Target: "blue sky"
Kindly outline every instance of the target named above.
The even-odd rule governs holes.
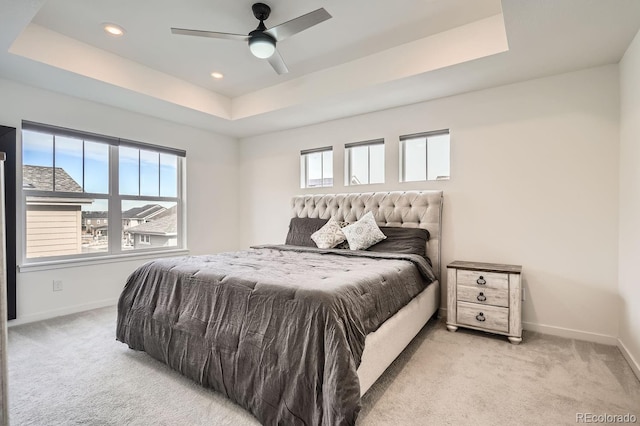
[[[52,167],[55,159],[55,166],[63,168],[78,184],[84,188],[84,192],[103,194],[108,194],[109,162],[109,145],[92,141],[57,136],[55,140],[55,156],[54,151],[53,137],[48,134],[24,130],[23,135],[23,164],[39,166]],[[120,146],[119,151],[119,186],[121,195],[136,195],[177,197],[177,157],[173,155]]]

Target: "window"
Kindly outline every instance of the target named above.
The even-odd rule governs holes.
[[[345,144],[345,185],[354,185],[365,184],[384,183],[384,138],[375,140]]]
[[[301,168],[301,188],[328,187],[333,187],[333,154],[332,147],[325,147],[309,150],[304,150],[300,152]]]
[[[450,137],[449,130],[442,130],[430,132],[400,136],[400,182],[435,180],[445,180],[449,179],[450,173]]]
[[[25,263],[126,253],[139,248],[152,249],[183,248],[181,183],[184,151],[24,121],[22,125],[22,202],[24,210],[24,241],[23,258]],[[140,235],[139,241],[144,247],[136,245],[134,235]]]

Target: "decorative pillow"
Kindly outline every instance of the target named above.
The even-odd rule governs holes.
[[[337,249],[343,249],[347,250],[349,249],[349,245],[347,240],[345,239],[346,240],[334,247]],[[350,223],[345,221],[339,221],[338,224],[339,224],[341,228],[343,228],[349,225],[350,225]]]
[[[312,234],[311,238],[316,244],[318,248],[332,248],[345,241],[345,236],[339,223],[335,219],[331,218],[322,228]]]
[[[342,230],[349,244],[349,248],[352,250],[364,250],[386,238],[385,234],[379,228],[372,213],[368,212],[358,221],[343,228]]]
[[[429,238],[429,230],[418,228],[384,227],[379,227],[387,238],[368,248],[369,251],[398,253],[409,254],[416,254],[426,258],[426,245]]]
[[[311,237],[312,234],[317,231],[328,222],[328,219],[312,218],[294,218],[291,219],[288,232],[285,243],[287,245],[295,245],[300,246],[317,247]]]

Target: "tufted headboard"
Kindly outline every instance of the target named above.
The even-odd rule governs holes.
[[[442,209],[443,193],[439,190],[423,191],[356,193],[304,195],[294,197],[292,201],[292,217],[306,217],[328,219],[332,217],[339,221],[355,222],[371,210],[379,226],[414,227],[426,229],[430,232],[430,239],[427,245],[427,255],[432,262],[435,275],[440,279],[440,257]]]

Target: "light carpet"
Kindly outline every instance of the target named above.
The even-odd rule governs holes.
[[[640,424],[640,383],[616,347],[526,332],[521,346],[512,345],[503,337],[461,329],[455,333],[448,332],[443,321],[432,320],[420,333],[363,398],[357,425],[552,425],[575,424],[577,413],[635,415]],[[15,327],[9,329],[9,392],[10,420],[12,425],[258,425],[257,420],[249,413],[220,394],[203,388],[141,352],[133,351],[115,339],[116,308],[105,308]]]

